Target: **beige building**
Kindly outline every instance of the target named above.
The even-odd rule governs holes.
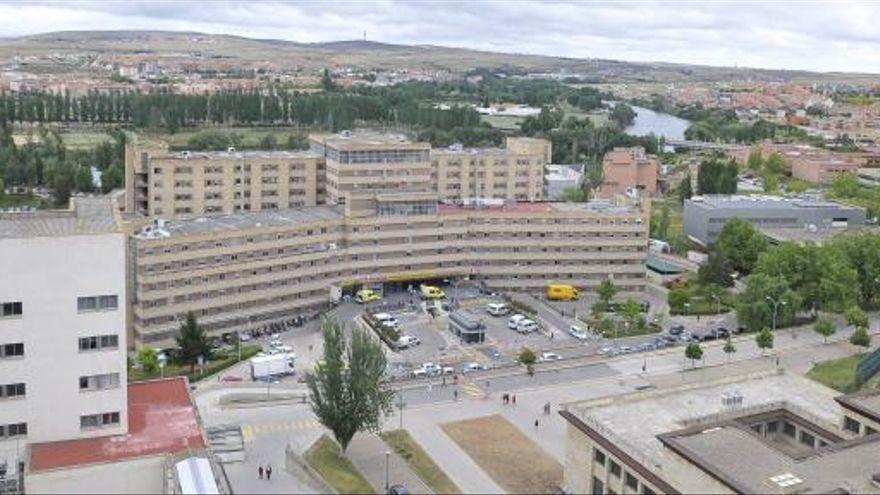
[[[644,194],[652,195],[657,192],[660,169],[660,162],[656,157],[646,154],[644,147],[636,147],[622,148],[618,147],[606,153],[603,162],[603,180],[597,195],[601,197],[610,198],[617,194],[625,194],[632,189],[637,190]]]
[[[434,193],[381,192],[377,193],[348,193],[348,204],[154,222],[133,237],[133,336],[136,343],[168,343],[179,327],[179,321],[191,310],[210,334],[216,335],[315,313],[330,301],[332,285],[350,292],[363,285],[383,284],[389,290],[420,281],[463,276],[499,289],[540,291],[550,281],[562,281],[588,290],[611,276],[625,292],[638,292],[644,288],[644,263],[647,247],[647,213],[635,207],[618,207],[605,203],[513,203],[497,200],[452,204],[440,203]]]
[[[214,214],[284,209],[325,204],[343,204],[349,192],[403,190],[432,191],[449,200],[480,197],[533,201],[542,200],[544,165],[550,162],[550,141],[531,138],[508,138],[504,148],[466,148],[456,147],[432,149],[429,143],[411,141],[402,136],[363,131],[310,135],[310,149],[306,151],[240,151],[233,148],[219,152],[170,151],[165,144],[136,139],[126,147],[126,212],[148,217],[173,218]]]
[[[324,162],[322,158],[309,152],[273,151],[237,151],[233,148],[220,152],[175,152],[155,143],[140,145],[135,143],[126,145],[126,212],[151,217],[175,217],[248,211],[273,210],[304,206],[312,206],[324,203]]]
[[[735,493],[880,493],[877,483],[877,466],[880,461],[880,435],[866,430],[866,423],[854,426],[853,420],[835,401],[834,391],[800,376],[779,371],[630,394],[567,405],[560,414],[568,421],[564,487],[568,493],[616,494]],[[866,401],[863,397],[854,398],[875,417],[880,410],[873,393]],[[843,406],[848,396],[838,399]]]

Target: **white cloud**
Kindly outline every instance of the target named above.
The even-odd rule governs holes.
[[[59,30],[128,29],[184,30],[311,42],[359,38],[365,30],[370,40],[406,44],[428,44],[573,57],[746,66],[796,69],[880,72],[880,30],[875,27],[880,15],[880,4],[865,2],[667,2],[635,1],[612,2],[486,1],[480,2],[387,0],[375,2],[349,1],[310,2],[256,1],[156,1],[0,2],[0,36],[13,36]]]

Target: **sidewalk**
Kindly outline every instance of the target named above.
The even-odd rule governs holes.
[[[389,486],[400,484],[405,485],[411,494],[431,494],[431,491],[409,467],[405,460],[398,455],[380,438],[376,435],[371,433],[356,434],[347,448],[347,456],[366,478],[378,493],[386,493],[386,452],[391,453],[388,457],[388,480]]]

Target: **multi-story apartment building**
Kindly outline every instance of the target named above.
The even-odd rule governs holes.
[[[544,165],[550,161],[550,143],[545,140],[529,138],[508,138],[504,148],[456,148],[432,149],[429,143],[411,141],[402,136],[360,131],[355,133],[344,131],[338,134],[310,135],[310,151],[236,151],[206,152],[170,151],[161,143],[134,140],[126,147],[126,211],[144,216],[169,218],[252,211],[274,210],[325,204],[343,204],[349,192],[401,190],[435,191],[447,199],[482,197],[534,201],[543,199]]]
[[[22,439],[27,443],[65,440],[121,434],[127,432],[126,303],[125,237],[117,228],[117,213],[109,200],[80,198],[71,210],[18,213],[0,213],[0,269],[4,282],[0,284],[0,451],[4,442]]]
[[[346,205],[326,206],[154,222],[132,238],[133,278],[133,329],[137,343],[167,342],[179,328],[178,320],[191,310],[210,334],[219,334],[246,328],[253,324],[282,320],[320,308],[330,300],[332,285],[350,291],[362,285],[384,284],[388,287],[449,277],[467,277],[498,289],[538,291],[550,281],[561,281],[589,289],[611,276],[623,291],[636,292],[643,289],[647,236],[647,213],[634,206],[617,207],[607,203],[516,203],[499,200],[452,204],[439,202],[434,192],[348,192]]]
[[[780,371],[742,377],[730,377],[703,383],[688,384],[668,389],[633,393],[563,406],[560,414],[568,421],[564,477],[564,490],[569,493],[614,494],[770,493],[775,494],[812,493],[879,493],[877,461],[880,456],[880,437],[864,418],[877,418],[879,409],[875,392],[836,397],[832,390],[802,377]]]
[[[126,211],[147,216],[172,217],[282,209],[304,206],[313,206],[324,203],[324,159],[307,151],[237,151],[232,147],[228,151],[210,152],[169,151],[161,145],[153,143],[142,146],[133,143],[126,146]]]
[[[660,169],[660,164],[657,158],[646,153],[644,147],[632,147],[628,148],[615,148],[606,154],[603,161],[603,181],[597,195],[601,197],[612,197],[617,194],[624,194],[633,189],[651,195],[657,192]]]

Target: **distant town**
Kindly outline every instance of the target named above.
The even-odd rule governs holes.
[[[192,33],[111,31],[54,33],[0,40],[0,418],[0,495],[32,493],[593,493],[880,493],[880,350],[877,346],[880,281],[880,79],[871,75],[582,60],[357,41],[309,44]]]

